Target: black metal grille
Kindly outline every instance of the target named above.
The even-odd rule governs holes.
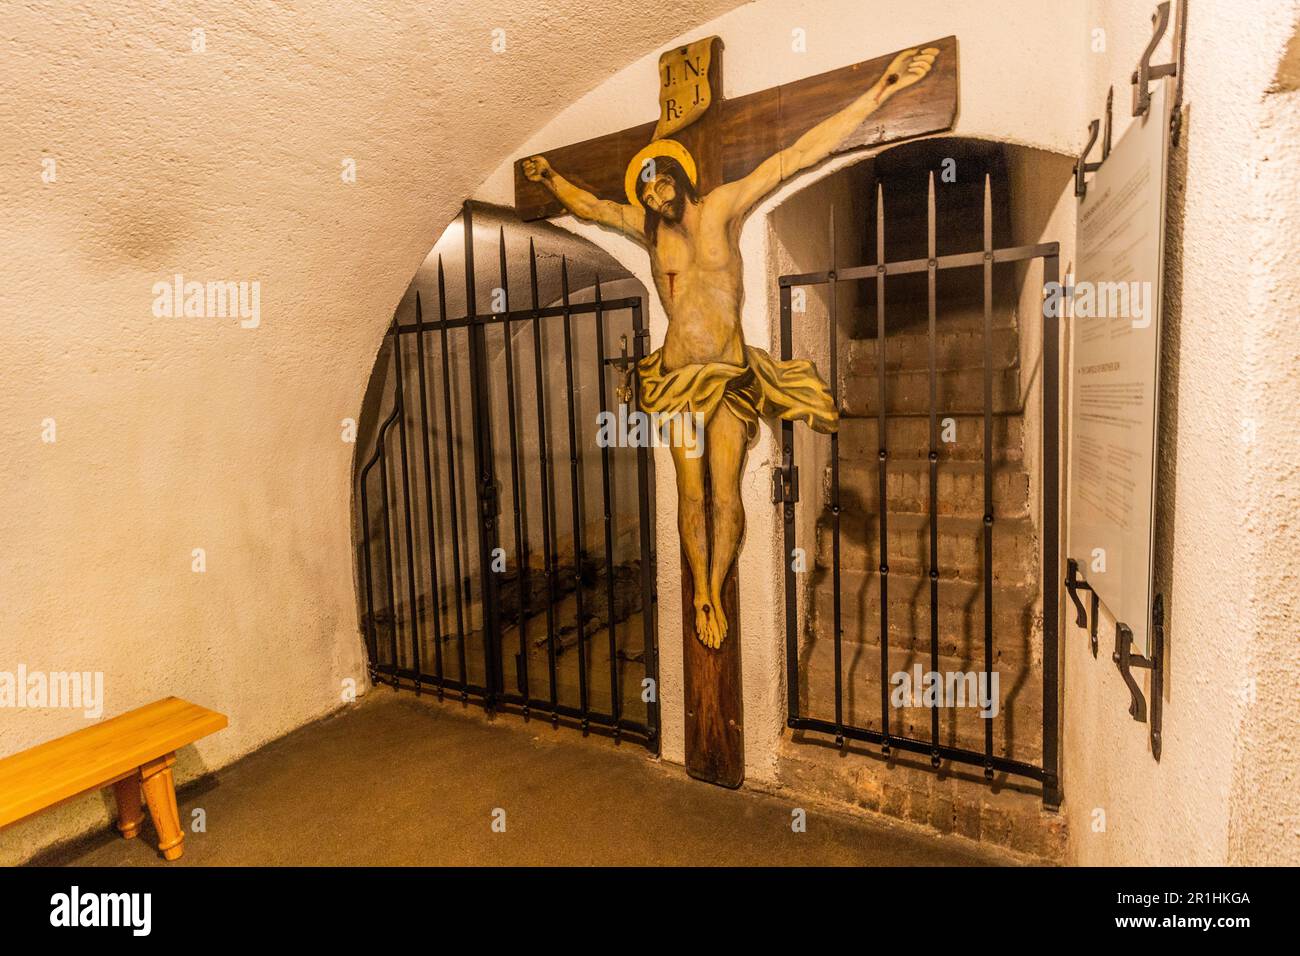
[[[439,259],[437,317],[427,320],[417,293],[414,323],[390,325],[385,344],[393,384],[390,410],[377,429],[374,451],[358,473],[359,541],[364,631],[372,680],[403,688],[477,699],[489,709],[536,713],[640,740],[657,752],[659,735],[651,470],[648,449],[597,447],[595,425],[581,409],[575,371],[596,379],[599,411],[610,411],[607,376],[631,376],[647,340],[640,297],[604,299],[596,277],[594,302],[571,303],[568,260],[560,261],[562,297],[558,305],[541,307],[537,254],[529,241],[530,308],[511,310],[505,232],[499,237],[499,312],[477,312],[472,213],[468,203],[462,214],[465,239],[465,316],[448,317],[445,276]],[[549,384],[546,333],[558,323],[563,337],[564,387]],[[602,599],[607,674],[592,673],[593,637],[600,631]],[[568,699],[560,663],[571,650],[576,656],[576,700]],[[599,452],[600,477],[598,494],[584,493],[584,463]],[[552,430],[561,421],[568,467],[557,476]],[[567,497],[572,538],[566,555],[557,510]],[[598,508],[600,548],[587,547],[589,511]],[[530,656],[544,644],[545,678],[529,671]],[[511,533],[501,534],[501,491],[508,493]],[[623,328],[621,358],[610,358],[607,337]],[[519,362],[517,336],[531,336],[531,361]],[[498,482],[498,447],[509,462],[508,482]],[[592,336],[586,360],[574,353],[580,335]],[[419,435],[419,463],[408,447],[408,430]],[[530,385],[536,395],[527,409],[520,390]],[[593,701],[596,689],[607,691],[608,708]],[[417,368],[414,385],[406,365],[412,350]],[[490,367],[496,344],[504,375]],[[573,608],[570,624],[564,623],[566,600]]]
[[[853,725],[845,720],[840,587],[841,504],[839,482],[839,435],[830,437],[829,499],[834,666],[834,714],[827,716],[804,713],[800,703],[799,616],[797,577],[791,557],[797,548],[795,494],[778,494],[784,510],[788,724],[791,728],[834,735],[840,746],[848,738],[928,756],[936,768],[945,760],[983,767],[987,779],[999,771],[1041,781],[1045,805],[1059,806],[1058,628],[1059,464],[1059,319],[1044,313],[1042,359],[1042,512],[1037,534],[1041,543],[1042,619],[1042,758],[1039,764],[994,753],[993,719],[985,719],[983,752],[947,745],[940,741],[939,708],[931,709],[929,740],[901,734],[891,728],[889,657],[889,568],[887,479],[890,460],[888,435],[886,278],[912,274],[927,275],[928,399],[928,538],[929,656],[932,672],[939,669],[939,421],[936,278],[939,271],[980,268],[983,274],[983,499],[982,535],[983,573],[983,673],[987,682],[995,663],[993,543],[996,532],[993,473],[993,266],[1041,259],[1045,286],[1059,278],[1058,243],[994,249],[990,178],[984,180],[982,250],[937,256],[934,175],[930,174],[927,199],[927,256],[919,259],[887,261],[883,187],[876,186],[875,263],[837,269],[832,215],[830,269],[820,272],[779,277],[782,359],[792,358],[792,288],[828,286],[830,377],[836,401],[840,403],[835,283],[851,280],[875,280],[877,377],[879,389],[876,423],[878,442],[878,547],[880,682],[880,729]],[[782,428],[782,461],[777,488],[798,488],[793,424],[785,421]]]

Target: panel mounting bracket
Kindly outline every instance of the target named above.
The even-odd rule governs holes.
[[[1099,598],[1095,590],[1079,574],[1078,562],[1071,557],[1067,562],[1067,574],[1064,584],[1076,610],[1076,627],[1088,627],[1092,656],[1096,659],[1098,652],[1098,638]],[[1081,590],[1090,592],[1090,614],[1086,612],[1078,594]]]
[[[1132,116],[1137,117],[1144,116],[1150,108],[1150,81],[1168,76],[1177,78],[1170,124],[1171,142],[1176,147],[1180,139],[1187,7],[1186,0],[1178,0],[1174,62],[1152,65],[1150,59],[1167,30],[1170,17],[1170,1],[1159,3],[1152,17],[1153,34],[1130,77],[1133,93]],[[1087,157],[1095,145],[1102,127],[1100,120],[1092,119],[1089,124],[1089,137],[1074,166],[1074,194],[1081,199],[1087,192],[1086,174],[1096,172],[1108,158],[1111,148],[1114,87],[1108,89],[1101,155],[1100,161],[1088,161]]]
[[[1100,123],[1094,118],[1089,125],[1089,138],[1074,167],[1076,197],[1083,197],[1087,190],[1085,174],[1097,171],[1108,157],[1111,149],[1113,103],[1114,89],[1112,85],[1108,91],[1106,107],[1104,132],[1102,136],[1102,155],[1100,161],[1089,162],[1087,158],[1097,140]]]
[[[1137,117],[1147,114],[1150,104],[1149,81],[1168,76],[1177,78],[1171,120],[1171,143],[1178,146],[1181,125],[1181,113],[1184,73],[1187,6],[1186,0],[1178,0],[1177,20],[1175,24],[1174,61],[1151,66],[1150,59],[1168,27],[1170,12],[1170,0],[1165,0],[1157,6],[1156,13],[1152,15],[1153,34],[1140,59],[1137,67],[1131,75],[1130,83],[1134,86],[1132,116]]]
[[[1137,722],[1147,722],[1147,703],[1132,672],[1133,667],[1151,670],[1150,739],[1153,757],[1158,762],[1161,754],[1164,647],[1164,619],[1163,596],[1157,593],[1152,607],[1151,654],[1149,658],[1135,653],[1132,648],[1132,632],[1128,625],[1117,621],[1116,628],[1115,648],[1112,658],[1119,670],[1131,695],[1129,713]]]

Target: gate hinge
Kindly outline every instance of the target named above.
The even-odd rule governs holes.
[[[799,470],[797,465],[787,467],[774,467],[772,474],[772,500],[774,504],[795,503],[799,502]]]

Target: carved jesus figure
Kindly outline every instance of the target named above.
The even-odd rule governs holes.
[[[812,127],[793,144],[766,159],[746,176],[698,196],[691,156],[674,140],[657,140],[640,152],[629,174],[628,204],[601,199],[569,182],[540,155],[524,161],[523,172],[529,180],[543,183],[567,210],[581,218],[619,231],[648,249],[656,288],[669,322],[662,347],[638,363],[640,409],[705,422],[704,455],[687,456],[686,441],[671,442],[679,499],[678,527],[693,582],[696,635],[708,648],[719,648],[729,632],[721,601],[722,586],[737,554],[745,523],[739,485],[746,449],[762,416],[804,421],[818,431],[833,432],[838,426],[838,413],[828,388],[809,361],[776,362],[765,350],[745,345],[741,334],[742,266],[739,245],[740,228],[749,211],[787,178],[824,160],[890,97],[922,80],[930,71],[939,49],[928,48],[902,51],[872,86],[844,109]]]

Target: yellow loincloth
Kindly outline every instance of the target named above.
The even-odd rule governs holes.
[[[686,412],[702,414],[706,425],[720,404],[724,405],[746,424],[750,440],[756,435],[759,418],[777,417],[792,421],[802,421],[818,432],[829,433],[838,430],[838,412],[827,385],[818,374],[813,363],[807,360],[777,361],[764,349],[745,346],[746,365],[740,366],[720,362],[688,365],[665,371],[660,348],[643,358],[637,365],[640,384],[639,405],[643,412],[671,414]]]

